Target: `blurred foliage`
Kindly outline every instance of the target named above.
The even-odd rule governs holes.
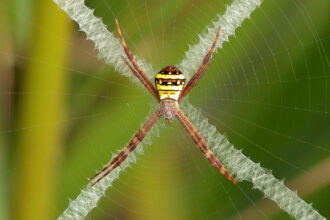
[[[6,218],[1,209],[10,209],[11,215],[23,209],[15,196],[24,186],[34,198],[25,200],[27,204],[41,202],[41,194],[49,195],[49,201],[42,210],[50,219],[60,214],[68,204],[68,198],[75,198],[91,176],[108,161],[112,153],[122,148],[142,123],[154,102],[151,97],[142,87],[134,85],[97,58],[97,52],[76,25],[70,36],[62,33],[64,23],[52,1],[40,5],[38,1],[4,0],[8,4],[1,4],[1,26],[0,39],[8,39],[0,47],[1,58],[0,77],[1,94],[0,111],[0,170],[7,170],[0,173],[0,218]],[[310,1],[306,0],[285,1],[280,0],[264,2],[243,25],[223,48],[216,54],[206,74],[189,96],[190,101],[202,110],[212,124],[216,125],[219,131],[226,134],[231,142],[254,161],[271,170],[277,178],[293,183],[289,186],[326,217],[330,217],[329,203],[330,191],[328,174],[310,172],[329,157],[330,132],[329,33],[329,0]],[[145,149],[145,154],[139,156],[136,164],[124,172],[95,210],[90,214],[89,219],[228,219],[232,218],[255,219],[291,219],[288,215],[278,210],[275,204],[270,204],[272,212],[259,206],[263,196],[260,192],[252,189],[250,183],[245,182],[235,186],[218,174],[196,148],[179,124],[176,122],[163,128],[160,137],[155,137],[152,146]],[[163,0],[127,1],[86,0],[86,4],[108,25],[109,31],[115,31],[114,18],[118,19],[129,47],[136,54],[143,57],[157,69],[169,64],[179,63],[190,44],[197,43],[197,34],[203,31],[217,13],[224,12],[230,0]],[[55,198],[37,187],[27,187],[24,179],[18,184],[19,175],[33,178],[35,182],[52,180],[47,190],[55,192]],[[35,163],[55,160],[56,165],[40,171],[22,168],[23,158],[28,158]],[[52,137],[59,155],[38,156],[47,146],[42,146],[39,139]],[[24,138],[30,132],[38,136],[30,141],[35,153],[22,149]],[[47,103],[55,98],[66,99],[54,108]],[[23,125],[21,117],[29,117],[25,109],[30,109],[34,120],[27,120]],[[300,175],[309,177],[307,182],[294,182]],[[52,123],[58,123],[60,128],[52,130]],[[45,13],[44,17],[38,19],[38,10]],[[52,79],[58,74],[62,74],[63,80]],[[36,39],[38,31],[47,35]],[[58,56],[53,50],[62,50],[62,56]],[[47,116],[38,112],[54,112]],[[1,62],[11,57],[13,62]],[[39,53],[36,48],[47,47]],[[1,205],[10,201],[11,207]],[[52,12],[47,12],[50,6],[54,7]],[[29,72],[34,78],[26,77]],[[30,90],[25,88],[29,82]],[[252,210],[248,216],[246,210]]]
[[[31,35],[25,39],[30,43],[26,47],[26,55],[27,59],[21,71],[17,90],[12,92],[25,94],[17,102],[15,118],[17,114],[17,127],[23,128],[21,132],[15,134],[17,149],[13,161],[17,170],[12,177],[13,181],[12,188],[12,219],[45,219],[54,218],[55,214],[50,208],[54,201],[55,188],[54,181],[58,168],[58,162],[62,136],[62,126],[64,103],[64,95],[68,72],[62,67],[67,64],[68,56],[68,48],[66,43],[70,38],[71,33],[69,28],[71,24],[64,13],[59,11],[57,7],[51,2],[37,0],[33,2],[34,16],[30,17],[32,24],[30,27],[31,31]],[[8,67],[4,73],[10,73]],[[22,39],[18,37],[18,42]],[[2,77],[5,79],[11,77]]]

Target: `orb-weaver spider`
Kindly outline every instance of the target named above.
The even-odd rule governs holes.
[[[192,139],[204,155],[217,170],[224,175],[232,182],[236,184],[236,180],[230,175],[211,151],[208,147],[204,139],[189,120],[179,108],[179,103],[190,91],[204,74],[220,34],[220,26],[218,29],[212,45],[210,49],[204,58],[196,73],[192,77],[185,86],[185,76],[174,66],[167,66],[158,73],[155,78],[156,89],[147,76],[137,64],[126,44],[122,35],[117,19],[115,20],[119,37],[125,53],[131,64],[123,57],[122,58],[132,72],[146,88],[157,100],[160,104],[158,108],[136,133],[125,148],[108,164],[100,171],[95,174],[91,179],[91,181],[103,173],[104,174],[91,184],[93,186],[104,178],[124,161],[132,151],[134,151],[139,144],[150,130],[158,119],[162,116],[164,117],[166,121],[173,121],[175,117],[180,121],[191,137]]]

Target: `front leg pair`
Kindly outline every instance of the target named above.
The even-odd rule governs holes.
[[[120,41],[124,49],[124,51],[127,57],[130,61],[133,66],[133,67],[128,63],[126,59],[122,57],[126,64],[132,72],[140,81],[146,88],[157,100],[157,101],[161,101],[158,93],[155,88],[152,84],[149,79],[143,71],[137,64],[131,52],[128,48],[122,35],[118,22],[117,18],[115,21],[117,27],[117,31],[119,35]],[[212,54],[217,43],[218,39],[220,35],[220,26],[217,30],[217,32],[212,45],[210,49],[204,58],[201,64],[196,72],[192,77],[185,87],[183,89],[181,93],[178,101],[180,102],[190,91],[197,83],[204,74],[209,63],[211,59]]]

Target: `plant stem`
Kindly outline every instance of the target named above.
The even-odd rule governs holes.
[[[13,215],[14,219],[50,219],[54,218],[54,211],[52,207],[54,203],[54,190],[57,166],[60,151],[61,141],[61,122],[63,114],[65,87],[68,75],[63,68],[67,63],[69,49],[67,45],[70,37],[70,22],[62,12],[60,12],[52,2],[41,0],[35,2],[35,12],[34,29],[32,33],[32,46],[29,52],[26,72],[24,74],[22,84],[22,90],[25,94],[21,99],[19,111],[20,115],[19,128],[27,128],[20,133],[19,139],[16,184],[17,182],[14,200]]]

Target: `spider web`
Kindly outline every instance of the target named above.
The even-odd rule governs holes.
[[[325,22],[329,17],[324,10],[330,5],[323,0],[316,5],[305,1],[286,1],[266,2],[236,33],[213,58],[206,74],[189,96],[189,101],[199,108],[209,120],[221,133],[225,132],[232,144],[243,149],[244,153],[265,167],[271,169],[277,178],[290,180],[302,174],[314,179],[318,178],[310,169],[329,157],[329,83],[328,36],[324,28]],[[263,197],[246,182],[234,187],[214,170],[192,143],[178,123],[161,128],[159,139],[154,137],[152,147],[147,148],[145,153],[138,157],[138,163],[125,171],[97,207],[87,218],[92,219],[108,218],[113,219],[153,219],[160,215],[165,219],[228,219],[235,216],[240,219],[272,218],[273,214],[257,202]],[[74,121],[74,134],[67,144],[68,148],[61,185],[70,185],[61,192],[60,201],[75,197],[88,178],[108,160],[111,153],[124,146],[153,107],[149,96],[143,89],[134,87],[110,68],[95,60],[91,42],[84,42],[84,34],[75,34],[81,46],[78,50],[93,63],[73,66],[73,79],[81,83],[72,86],[71,91],[66,96],[71,100],[77,99],[69,108],[88,110],[73,111],[66,121]],[[103,19],[112,31],[114,26],[113,18],[118,17],[128,44],[132,51],[159,69],[165,65],[179,63],[189,45],[198,41],[196,33],[201,33],[218,12],[225,12],[225,6],[231,1],[209,1],[205,4],[200,1],[183,1],[179,3],[146,1],[112,1],[87,1],[87,5],[95,9],[95,14]],[[324,215],[329,214],[324,206],[322,197],[308,195],[307,200]],[[328,188],[319,188],[317,192],[330,194]],[[281,213],[279,219],[291,219],[288,215]],[[298,192],[304,194],[299,185],[292,185]],[[254,218],[246,214],[248,209],[253,210]],[[59,214],[66,207],[66,203],[57,209]],[[97,102],[92,111],[87,108]],[[20,132],[21,127],[8,132]],[[119,130],[118,138],[111,135]],[[83,99],[89,100],[84,105]],[[91,74],[93,68],[97,69]]]
[[[261,147],[258,148],[265,150],[264,151],[268,154],[269,154],[273,157],[274,157],[279,160],[286,163],[286,164],[302,171],[303,169],[296,165],[292,163],[288,162],[288,160],[286,160],[268,150]],[[144,5],[144,10],[146,11],[146,15],[145,20],[146,18],[147,22],[143,22],[148,26],[151,26],[150,21],[150,16],[148,13],[147,4]],[[247,78],[245,76],[245,84],[249,85],[250,84],[254,85],[252,84],[254,83],[249,82]],[[154,34],[151,28],[150,29],[150,35],[152,39],[155,34]],[[157,53],[154,53],[154,55],[152,51],[150,53],[152,57],[156,56]],[[150,41],[151,45],[150,48],[154,47],[153,45],[152,47],[153,41]],[[241,80],[237,78],[238,83]],[[256,144],[254,145],[258,146],[260,145]],[[244,68],[241,69],[244,71]],[[134,47],[134,45],[131,46]],[[290,62],[292,62],[291,59]],[[243,66],[242,63],[241,66]],[[280,80],[282,80],[281,77]],[[263,83],[258,83],[261,84]],[[109,6],[108,4],[107,6]],[[116,14],[115,16],[117,16]],[[178,40],[177,38],[176,40]],[[275,65],[277,65],[276,63]],[[250,101],[249,99],[248,101]],[[282,106],[284,106],[283,104]],[[281,81],[280,82],[281,84]]]

